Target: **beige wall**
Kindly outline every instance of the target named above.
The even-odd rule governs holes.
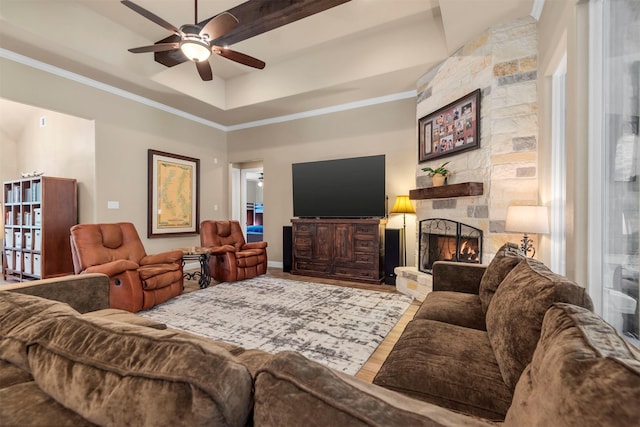
[[[200,159],[201,173],[201,218],[224,218],[227,207],[226,138],[224,132],[94,88],[1,58],[0,63],[0,97],[92,121],[95,127],[95,147],[83,147],[83,140],[73,137],[65,144],[66,135],[60,135],[56,142],[67,160],[57,175],[80,178],[80,221],[85,222],[102,222],[129,221],[134,223],[148,252],[153,253],[181,246],[191,246],[199,243],[199,236],[146,239],[147,221],[147,149],[155,149]],[[110,201],[120,201],[120,210],[109,210],[106,203]],[[217,211],[212,210],[215,203],[221,208]],[[16,163],[31,169],[21,160]]]
[[[19,172],[44,172],[45,176],[75,178],[78,183],[78,200],[84,202],[79,208],[82,216],[78,219],[83,222],[83,217],[90,218],[95,217],[95,205],[89,202],[94,192],[95,186],[94,171],[95,157],[94,122],[64,114],[58,113],[48,110],[34,108],[35,115],[28,121],[18,143],[15,160]],[[46,126],[40,127],[39,120],[42,116],[46,119]],[[10,180],[19,177],[18,172]]]
[[[588,235],[587,214],[587,174],[588,72],[588,59],[587,4],[580,4],[575,0],[569,0],[560,2],[546,2],[538,26],[539,41],[538,114],[540,133],[539,155],[540,183],[540,197],[543,204],[549,204],[551,195],[551,182],[550,177],[551,165],[551,77],[565,51],[567,55],[566,95],[567,99],[566,109],[567,179],[566,215],[567,247],[567,276],[582,284],[587,284],[587,239]],[[544,250],[545,256],[542,260],[548,264],[549,250]],[[543,248],[548,248],[548,237],[541,242]]]
[[[18,167],[16,160],[17,159],[18,141],[8,135],[1,133],[0,136],[0,180],[2,182],[13,179],[18,176],[19,176]]]
[[[417,157],[415,110],[415,99],[407,99],[348,111],[231,132],[228,135],[228,162],[238,163],[259,160],[263,163],[265,182],[264,188],[265,220],[264,239],[269,242],[269,260],[282,262],[282,226],[289,225],[293,214],[291,168],[292,163],[384,154],[386,158],[386,190],[391,205],[396,195],[407,194],[409,190],[415,188],[415,168]],[[415,253],[415,216],[409,215],[407,219],[407,254]],[[402,215],[392,215],[387,227],[402,228]]]

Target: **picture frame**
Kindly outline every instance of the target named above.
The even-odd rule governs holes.
[[[193,235],[199,234],[199,225],[200,221],[199,208],[200,181],[199,176],[200,163],[199,159],[148,149],[148,234],[148,238]]]
[[[419,119],[418,124],[418,157],[420,163],[474,149],[480,148],[480,94],[482,90],[478,89]]]

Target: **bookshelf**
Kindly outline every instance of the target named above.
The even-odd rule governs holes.
[[[4,279],[10,278],[18,281],[55,277],[73,273],[73,266],[70,248],[70,227],[77,224],[77,183],[75,179],[39,176],[3,182],[3,220],[4,232],[3,249],[4,261],[2,266]]]

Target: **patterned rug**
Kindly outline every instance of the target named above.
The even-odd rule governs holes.
[[[285,350],[294,350],[313,360],[345,373],[354,374],[360,369],[410,305],[411,298],[401,294],[381,292],[260,276],[253,279],[231,283],[223,283],[204,289],[181,295],[165,303],[137,314],[164,323],[173,328],[242,346],[247,349],[255,348],[274,353]]]

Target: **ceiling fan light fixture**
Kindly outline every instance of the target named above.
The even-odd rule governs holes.
[[[198,36],[184,35],[180,43],[180,48],[183,54],[190,60],[199,62],[207,60],[211,54],[211,50],[208,43]]]

